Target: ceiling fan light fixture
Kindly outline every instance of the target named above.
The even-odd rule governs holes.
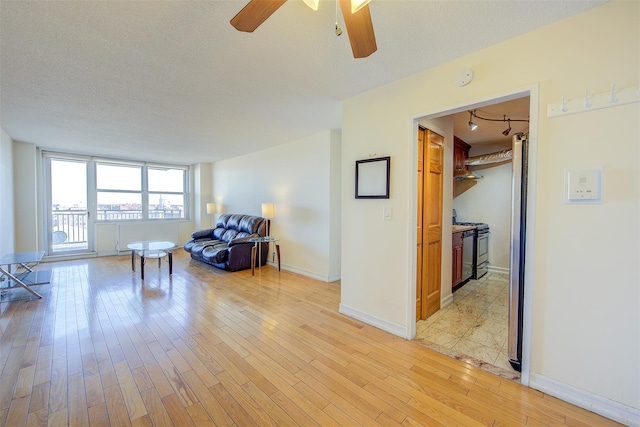
[[[316,11],[318,10],[319,2],[319,0],[303,0],[305,4],[313,10]]]
[[[369,4],[371,0],[351,0],[351,12],[352,14],[357,12],[368,4]]]

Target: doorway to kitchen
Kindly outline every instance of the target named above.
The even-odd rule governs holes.
[[[416,341],[443,353],[507,377],[520,378],[519,373],[511,367],[509,352],[509,310],[526,308],[525,296],[521,292],[516,296],[517,304],[515,308],[510,298],[511,281],[510,268],[512,243],[521,237],[512,235],[512,208],[517,201],[512,193],[513,149],[514,134],[529,134],[529,123],[501,120],[508,118],[535,120],[531,115],[531,99],[528,91],[428,116],[417,121],[422,126],[428,126],[432,119],[440,125],[449,122],[451,131],[446,135],[448,148],[453,151],[453,139],[464,141],[469,146],[468,155],[471,159],[499,153],[510,156],[498,161],[465,168],[465,175],[474,178],[454,180],[454,176],[461,176],[452,163],[460,161],[452,155],[446,158],[453,166],[444,169],[451,172],[444,180],[451,180],[450,187],[444,186],[443,217],[453,219],[443,223],[443,234],[451,232],[449,225],[456,221],[449,215],[455,208],[459,222],[483,223],[489,227],[489,272],[469,278],[456,286],[453,282],[455,275],[454,250],[450,251],[451,265],[445,248],[442,253],[442,308],[427,319],[416,321]],[[520,330],[516,338],[520,343],[519,363],[524,361],[523,371],[528,375],[528,324],[520,311]],[[474,119],[471,110],[478,116],[496,120],[483,121]],[[470,129],[471,121],[478,122],[476,132]],[[530,228],[523,225],[523,235]],[[444,273],[448,269],[452,276]],[[443,238],[445,245],[450,241]]]

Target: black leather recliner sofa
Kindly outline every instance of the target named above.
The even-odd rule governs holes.
[[[223,214],[218,218],[215,228],[196,231],[191,235],[192,239],[185,243],[184,248],[194,259],[228,271],[237,271],[251,268],[251,253],[255,243],[249,242],[249,238],[266,237],[268,221],[264,218],[256,216],[237,214]],[[261,259],[256,254],[256,267],[266,264],[268,248],[268,243],[259,243],[263,246],[261,251],[257,251]]]

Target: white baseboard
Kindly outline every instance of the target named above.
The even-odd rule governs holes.
[[[97,253],[98,258],[99,257],[106,256],[112,256],[119,255],[118,251],[113,250],[111,251],[102,251]],[[130,254],[130,251],[127,253]]]
[[[330,283],[335,282],[341,280],[341,274],[334,274],[336,275],[332,275],[328,276],[328,282]]]
[[[450,305],[453,301],[453,295],[452,293],[448,295],[441,300],[441,309],[446,307]]]
[[[70,254],[58,255],[48,255],[43,257],[42,262],[49,262],[64,261],[81,259],[90,258],[94,258],[101,255],[91,252],[87,252],[85,253]]]
[[[500,267],[492,266],[491,265],[488,267],[488,271],[491,272],[495,273],[508,275],[510,271],[509,268]]]
[[[603,397],[574,387],[544,376],[531,372],[529,386],[533,388],[580,407],[598,414],[615,421],[631,427],[640,427],[640,409],[630,407]]]
[[[349,316],[373,326],[390,333],[406,339],[410,339],[408,335],[409,331],[407,327],[384,319],[378,318],[354,308],[345,305],[341,303],[339,306],[339,312],[345,315]]]
[[[311,278],[325,282],[330,283],[341,279],[341,274],[327,276],[321,275],[307,270],[294,267],[289,265],[281,264],[281,269],[305,276]],[[277,269],[277,263],[273,262],[267,262],[267,264],[273,266]]]

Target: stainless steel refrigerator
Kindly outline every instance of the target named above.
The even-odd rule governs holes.
[[[509,299],[508,348],[509,362],[515,370],[521,371],[522,359],[522,343],[523,309],[525,261],[526,228],[527,184],[528,134],[515,134],[512,141],[512,193],[511,228]]]

